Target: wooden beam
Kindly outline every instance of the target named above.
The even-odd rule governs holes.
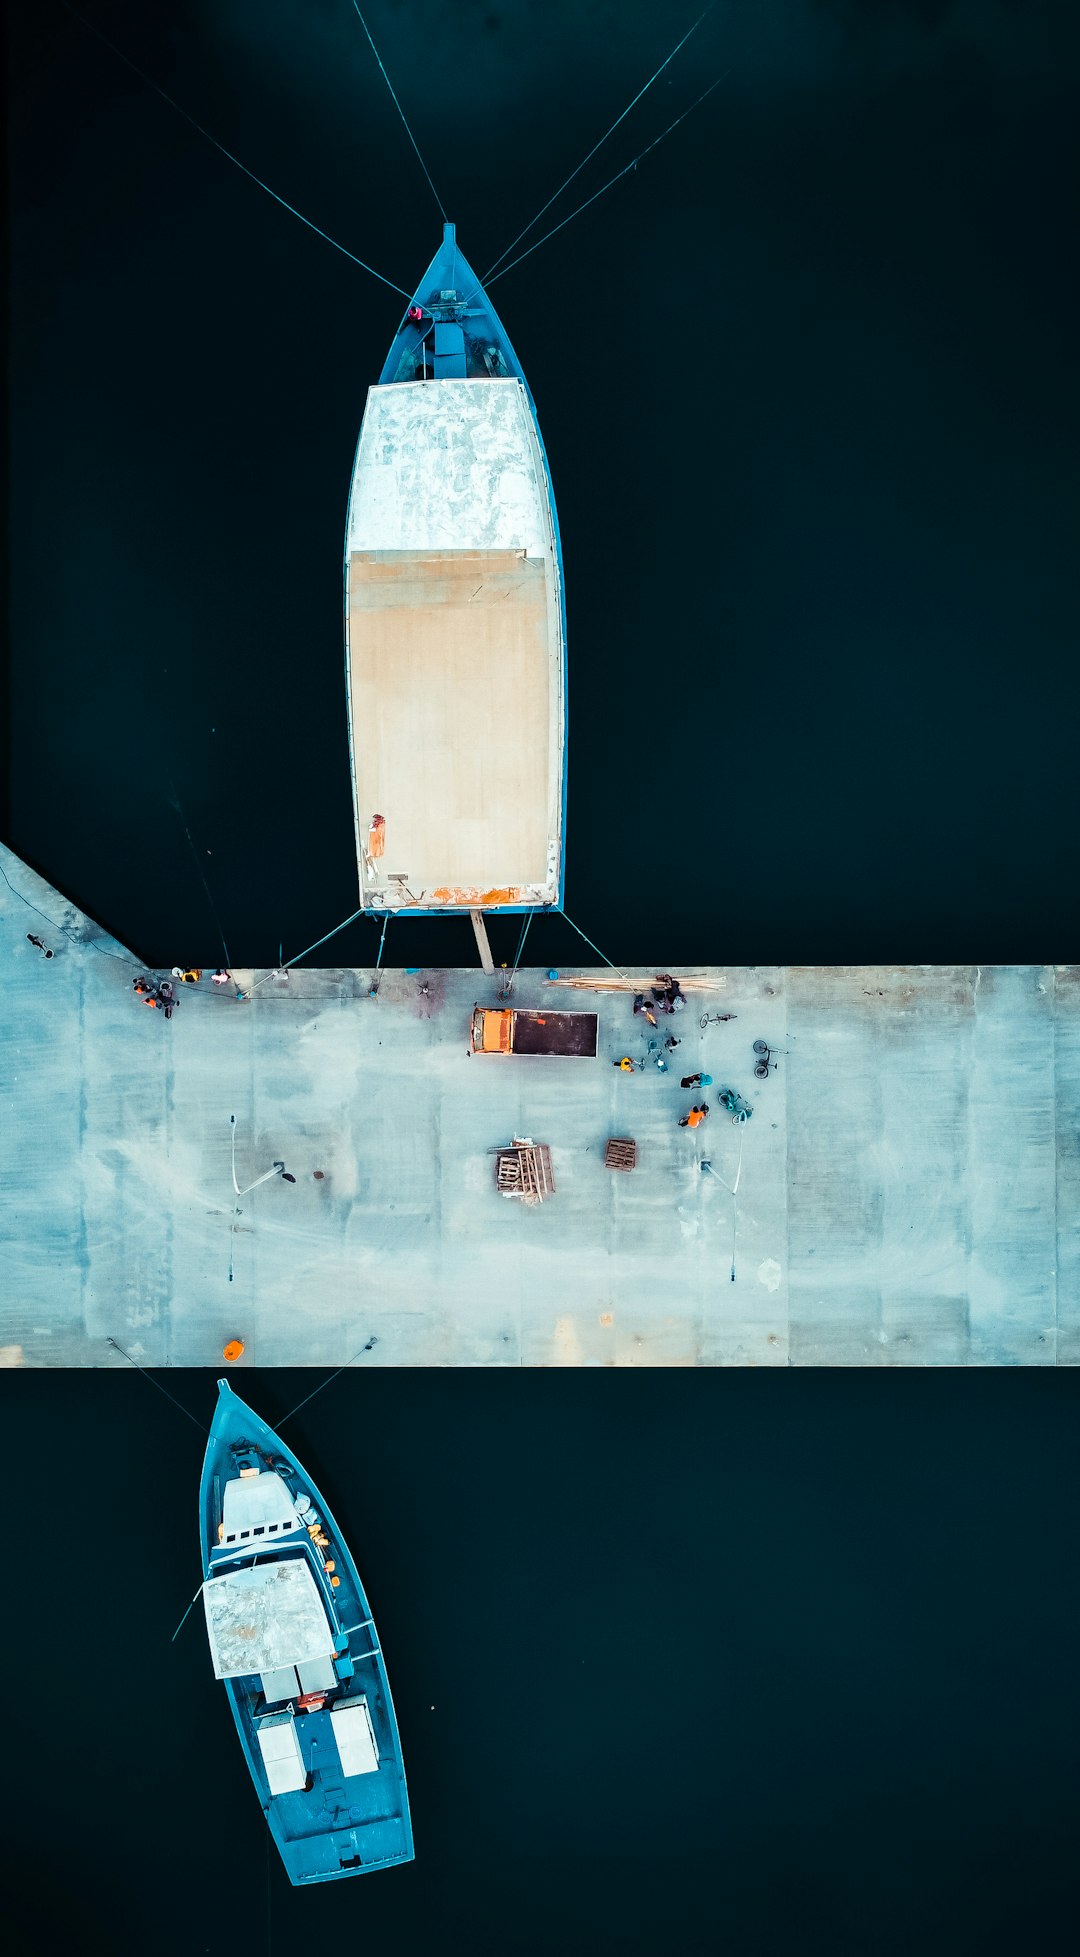
[[[495,972],[483,915],[481,911],[473,909],[469,913],[479,953],[484,974],[492,977]]]

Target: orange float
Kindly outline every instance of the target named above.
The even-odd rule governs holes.
[[[229,1362],[234,1362],[240,1358],[245,1349],[244,1342],[238,1339],[232,1339],[223,1346],[223,1358]]]

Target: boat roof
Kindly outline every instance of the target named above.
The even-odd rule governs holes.
[[[347,550],[514,549],[545,557],[554,545],[545,471],[524,386],[519,379],[464,378],[372,387],[368,394],[355,463],[348,515]]]
[[[203,1589],[204,1608],[215,1675],[219,1679],[271,1673],[333,1655],[336,1645],[326,1609],[311,1569],[303,1556],[282,1560],[267,1560],[207,1581]]]
[[[291,1493],[281,1477],[272,1471],[262,1471],[254,1475],[241,1475],[225,1481],[222,1493],[222,1542],[227,1543],[248,1537],[256,1530],[260,1536],[268,1529],[276,1534],[298,1528],[299,1522]]]

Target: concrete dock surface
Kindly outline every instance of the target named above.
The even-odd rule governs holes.
[[[469,1056],[473,1002],[496,1005],[505,979],[470,970],[399,972],[346,969],[234,972],[232,986],[182,985],[171,1021],[132,993],[139,962],[9,852],[0,850],[0,1363],[19,1366],[219,1365],[226,1340],[244,1341],[244,1365],[1073,1365],[1080,1353],[1080,967],[760,968],[679,972],[687,1007],[649,1028],[610,970],[517,973],[512,1005],[599,1013],[598,1059]],[[516,1136],[549,1146],[556,1191],[536,1207],[497,1193],[494,1151]],[[629,1175],[604,1167],[608,1138],[634,1138],[638,1165]],[[716,1101],[729,1085],[754,1109],[741,1126]],[[660,1074],[647,1045],[671,1033],[681,1042]],[[768,1079],[755,1079],[755,1039],[775,1050]],[[677,1122],[704,1095],[711,1112],[695,1132]],[[713,1086],[683,1092],[681,1075],[709,1072]],[[645,1071],[619,1072],[619,1056],[645,1059]]]

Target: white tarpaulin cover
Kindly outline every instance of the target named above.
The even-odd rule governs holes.
[[[207,1582],[202,1593],[215,1675],[220,1679],[275,1671],[332,1655],[335,1640],[313,1575],[304,1560],[298,1558],[247,1567]]]
[[[362,1699],[331,1709],[330,1718],[344,1773],[347,1777],[378,1771],[379,1757],[366,1701]]]
[[[257,1728],[257,1737],[272,1796],[304,1789],[307,1776],[292,1717],[286,1714],[263,1721]]]

